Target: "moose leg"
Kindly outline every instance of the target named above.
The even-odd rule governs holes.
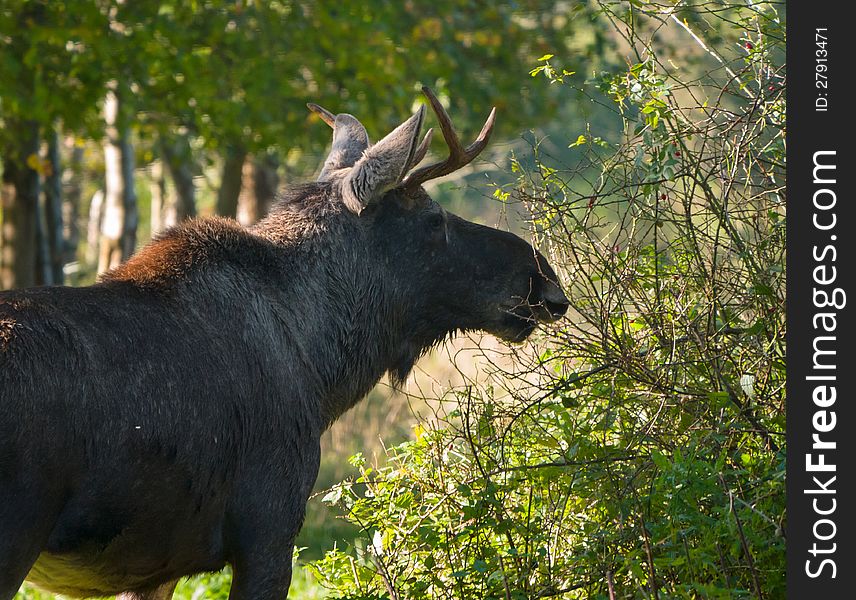
[[[179,580],[175,580],[166,583],[151,590],[146,591],[128,592],[118,595],[116,600],[171,600],[175,588]]]
[[[257,513],[258,518],[253,518],[254,525],[243,528],[239,549],[232,562],[233,576],[229,600],[282,600],[287,598],[292,576],[293,543],[303,518],[303,505],[298,514],[291,512],[288,519],[277,518],[265,513]],[[244,521],[244,525],[249,525],[249,521]]]
[[[58,510],[49,500],[50,494],[38,494],[30,490],[24,490],[13,485],[2,489],[6,482],[0,480],[0,600],[9,600],[14,597],[44,547],[53,528]]]
[[[287,567],[283,565],[274,573],[268,572],[268,566],[260,564],[256,567],[247,567],[240,569],[236,568],[228,600],[283,600],[287,598],[292,574],[291,560],[289,557]]]
[[[30,569],[38,557],[39,549],[36,544],[28,544],[27,532],[13,529],[11,524],[0,520],[0,600],[10,600],[14,597]]]
[[[276,507],[262,504],[253,509],[246,510],[241,516],[239,535],[232,559],[233,579],[228,600],[282,600],[287,598],[291,580],[294,542],[303,520],[305,509],[305,499],[291,501]]]
[[[18,591],[31,567],[35,562],[39,552],[29,549],[20,555],[14,552],[12,546],[16,540],[16,536],[6,536],[7,532],[4,528],[4,524],[0,523],[0,547],[0,600],[11,600]]]
[[[283,464],[268,464],[259,470],[255,476],[247,478],[240,487],[243,492],[236,497],[237,505],[241,508],[236,524],[232,565],[234,574],[229,600],[282,600],[287,598],[291,581],[294,541],[303,523],[307,501],[316,478],[320,461],[320,440],[314,439],[305,444],[298,455],[300,468],[283,470]],[[283,482],[292,482],[291,489],[283,495]]]
[[[0,600],[9,600],[14,597],[39,555],[42,547],[48,537],[49,531],[34,535],[27,531],[15,530],[0,522]]]

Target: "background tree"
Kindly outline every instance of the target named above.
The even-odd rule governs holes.
[[[3,46],[3,81],[0,85],[0,113],[6,133],[18,130],[26,122],[34,122],[44,140],[52,128],[110,150],[100,142],[107,125],[99,120],[112,81],[120,95],[119,139],[140,169],[157,159],[163,160],[168,175],[165,198],[174,203],[176,219],[217,211],[228,216],[237,215],[239,195],[253,206],[244,211],[246,218],[258,218],[266,210],[271,182],[310,177],[328,140],[305,108],[307,99],[358,114],[370,131],[386,131],[414,106],[420,84],[431,84],[450,105],[463,127],[476,126],[494,103],[502,113],[496,137],[512,135],[537,115],[542,121],[559,106],[551,90],[520,85],[519,74],[525,71],[532,56],[551,48],[595,48],[597,35],[578,36],[563,3],[529,1],[510,5],[453,0],[432,3],[348,4],[333,2],[236,2],[223,0],[149,3],[103,0],[56,3],[39,0],[13,0],[0,6],[0,42]],[[12,240],[11,228],[5,253],[27,256],[35,234],[31,229]],[[15,148],[25,138],[8,134],[2,153],[5,162],[30,156]],[[88,160],[89,182],[103,187],[108,176],[96,172],[102,159]],[[122,210],[130,217],[138,211],[143,233],[147,232],[150,212],[126,204]],[[122,185],[130,203],[142,170]],[[13,202],[8,194],[8,228],[18,227]],[[135,237],[130,220],[121,227],[126,236]],[[45,161],[46,149],[37,143],[35,155]],[[250,162],[248,178],[243,176],[245,160]],[[201,196],[197,188],[202,181],[208,188]],[[111,191],[104,206],[114,206]],[[104,247],[117,245],[108,235]],[[91,214],[93,222],[102,222],[101,215]],[[6,286],[21,285],[10,278]],[[136,240],[122,243],[130,249]]]
[[[72,129],[85,129],[91,126],[97,111],[96,103],[101,93],[102,79],[96,56],[100,31],[105,22],[99,9],[92,2],[76,1],[61,3],[10,0],[0,7],[0,116],[0,152],[4,173],[2,260],[0,284],[4,288],[31,285],[46,278],[44,269],[37,269],[39,222],[44,222],[46,216],[39,211],[42,175],[61,169],[41,156],[41,139],[51,138],[57,121]],[[46,258],[48,263],[57,262],[52,258]]]
[[[37,213],[40,193],[39,176],[31,157],[37,157],[39,145],[38,125],[34,121],[27,120],[16,122],[6,122],[5,134],[16,139],[5,144],[2,184],[3,234],[2,259],[0,263],[0,284],[5,288],[35,285],[37,269]]]
[[[132,255],[135,247],[138,216],[136,193],[134,189],[134,171],[135,165],[134,150],[130,137],[129,112],[125,104],[129,97],[129,90],[120,82],[115,82],[108,93],[104,102],[105,135],[104,148],[105,181],[104,196],[104,211],[101,223],[101,236],[98,265],[99,273],[116,267]]]
[[[50,273],[49,282],[54,283],[63,283],[63,267],[65,263],[65,241],[63,225],[62,186],[62,174],[60,154],[60,143],[58,131],[54,128],[47,132],[47,154],[44,195],[45,199],[45,234],[47,242],[47,260]]]

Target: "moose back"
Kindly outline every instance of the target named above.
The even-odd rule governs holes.
[[[455,331],[483,330],[510,341],[524,340],[539,323],[561,318],[569,305],[549,264],[527,242],[509,233],[471,223],[445,211],[426,194],[421,184],[465,166],[484,148],[493,127],[493,111],[474,144],[463,148],[435,95],[424,88],[450,150],[447,160],[415,169],[427,152],[431,131],[419,142],[424,107],[376,144],[371,144],[365,129],[354,117],[310,105],[333,129],[333,144],[318,181],[287,189],[267,217],[249,229],[227,219],[198,219],[171,229],[91,287],[53,287],[0,292],[0,600],[10,600],[25,579],[52,592],[81,597],[123,594],[125,598],[169,598],[179,577],[233,566],[232,600],[285,598],[291,578],[292,548],[319,465],[319,437],[334,420],[362,398],[385,372],[401,382],[420,355]]]

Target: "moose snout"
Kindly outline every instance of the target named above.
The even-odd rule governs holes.
[[[533,279],[533,297],[530,301],[534,308],[537,316],[539,320],[547,322],[553,322],[565,315],[569,307],[569,301],[561,288],[557,283],[541,274],[537,274]]]

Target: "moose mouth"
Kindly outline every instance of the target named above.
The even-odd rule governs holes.
[[[505,341],[516,343],[522,342],[532,334],[539,324],[555,322],[567,312],[568,302],[554,302],[543,298],[540,302],[533,304],[527,302],[517,301],[510,303],[504,303],[500,308],[502,315],[500,326],[493,333]]]

